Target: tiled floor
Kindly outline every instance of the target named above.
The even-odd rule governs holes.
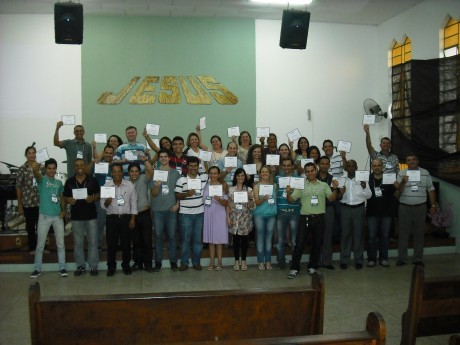
[[[360,272],[351,267],[345,271],[338,269],[334,271],[323,269],[326,286],[324,333],[331,333],[364,329],[366,316],[369,311],[379,311],[387,323],[387,345],[399,345],[401,336],[400,323],[401,315],[407,306],[412,266],[396,267],[392,258],[390,268],[377,267],[373,268],[364,267]],[[234,272],[231,266],[226,266],[223,271],[218,272],[205,270],[198,272],[191,269],[184,272],[172,272],[166,267],[159,273],[134,272],[131,276],[124,276],[119,270],[114,277],[108,278],[103,270],[98,277],[92,277],[88,274],[77,278],[71,273],[68,278],[60,278],[56,272],[48,271],[38,278],[43,295],[101,294],[114,293],[128,293],[230,289],[281,287],[289,287],[310,284],[310,278],[304,272],[294,280],[286,279],[288,270],[277,270],[260,272],[253,264],[247,272]],[[30,344],[30,337],[28,307],[28,286],[33,280],[29,278],[30,271],[29,273],[0,273],[0,344],[9,345],[23,345]],[[460,275],[460,254],[440,254],[425,256],[426,276]],[[417,344],[436,345],[447,344],[449,335],[418,339]],[[201,262],[207,264],[206,258]]]

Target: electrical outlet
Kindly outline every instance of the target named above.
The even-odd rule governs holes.
[[[16,245],[17,247],[21,247],[22,243],[22,241],[20,237],[16,237]]]

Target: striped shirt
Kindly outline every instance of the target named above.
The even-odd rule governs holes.
[[[199,174],[195,177],[201,180],[201,190],[196,190],[196,194],[190,197],[180,200],[180,208],[179,213],[186,214],[199,214],[204,212],[203,191],[206,184],[208,180],[208,175],[204,173],[205,174]],[[188,179],[191,177],[186,176],[182,176],[177,180],[176,184],[175,193],[184,193],[189,190],[188,185]]]

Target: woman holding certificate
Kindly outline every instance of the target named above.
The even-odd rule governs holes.
[[[262,155],[262,146],[258,144],[256,144],[252,146],[251,147],[248,152],[246,165],[250,165],[254,164],[256,169],[255,168],[256,172],[255,174],[250,176],[250,185],[252,185],[256,184],[259,180],[259,172],[261,168],[264,163]]]
[[[258,269],[261,270],[272,270],[271,259],[272,237],[275,226],[277,213],[276,196],[276,186],[273,182],[270,169],[269,167],[264,165],[260,170],[260,182],[254,186],[254,195],[256,206],[256,208],[253,213],[256,232],[256,241],[257,253]]]
[[[203,240],[204,243],[209,243],[210,263],[207,269],[219,271],[222,270],[222,245],[228,243],[228,235],[226,211],[226,207],[228,204],[228,197],[224,192],[223,184],[219,180],[220,172],[219,168],[214,166],[210,168],[208,173],[209,177],[209,181],[206,185],[203,191],[204,213]],[[216,250],[218,262],[216,267],[215,263]]]
[[[234,268],[235,271],[241,270],[246,272],[247,268],[246,260],[249,244],[249,234],[253,227],[253,222],[252,211],[255,206],[252,188],[249,187],[249,182],[248,177],[244,169],[238,167],[233,177],[232,185],[229,189],[229,207],[226,209],[229,211],[227,223],[229,224],[229,233],[231,233],[233,238],[233,245],[235,261]]]
[[[227,184],[231,184],[233,180],[234,174],[237,168],[242,168],[243,166],[242,162],[237,156],[237,146],[234,142],[229,142],[227,146],[227,155],[219,160],[218,166],[221,172],[220,175],[224,180]]]
[[[202,146],[199,136],[195,133],[193,132],[188,135],[186,143],[187,147],[187,148],[184,152],[185,155],[190,156],[194,156],[199,158],[200,154],[200,149]],[[199,169],[199,173],[202,173],[206,171],[205,167],[203,163],[200,158]],[[204,148],[208,148],[205,145]]]

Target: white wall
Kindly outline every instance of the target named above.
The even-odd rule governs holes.
[[[0,141],[0,161],[6,162],[17,165],[23,164],[25,160],[24,149],[35,141],[38,149],[47,147],[50,157],[56,158],[58,162],[58,169],[66,170],[65,166],[60,162],[65,159],[65,152],[53,146],[52,138],[56,122],[60,120],[60,114],[69,114],[76,115],[76,122],[81,123],[81,61],[80,46],[58,45],[54,44],[54,19],[52,15],[0,15],[0,126],[1,130]],[[63,138],[73,137],[73,128],[67,126],[60,131]],[[0,163],[0,173],[8,173],[6,166]]]

